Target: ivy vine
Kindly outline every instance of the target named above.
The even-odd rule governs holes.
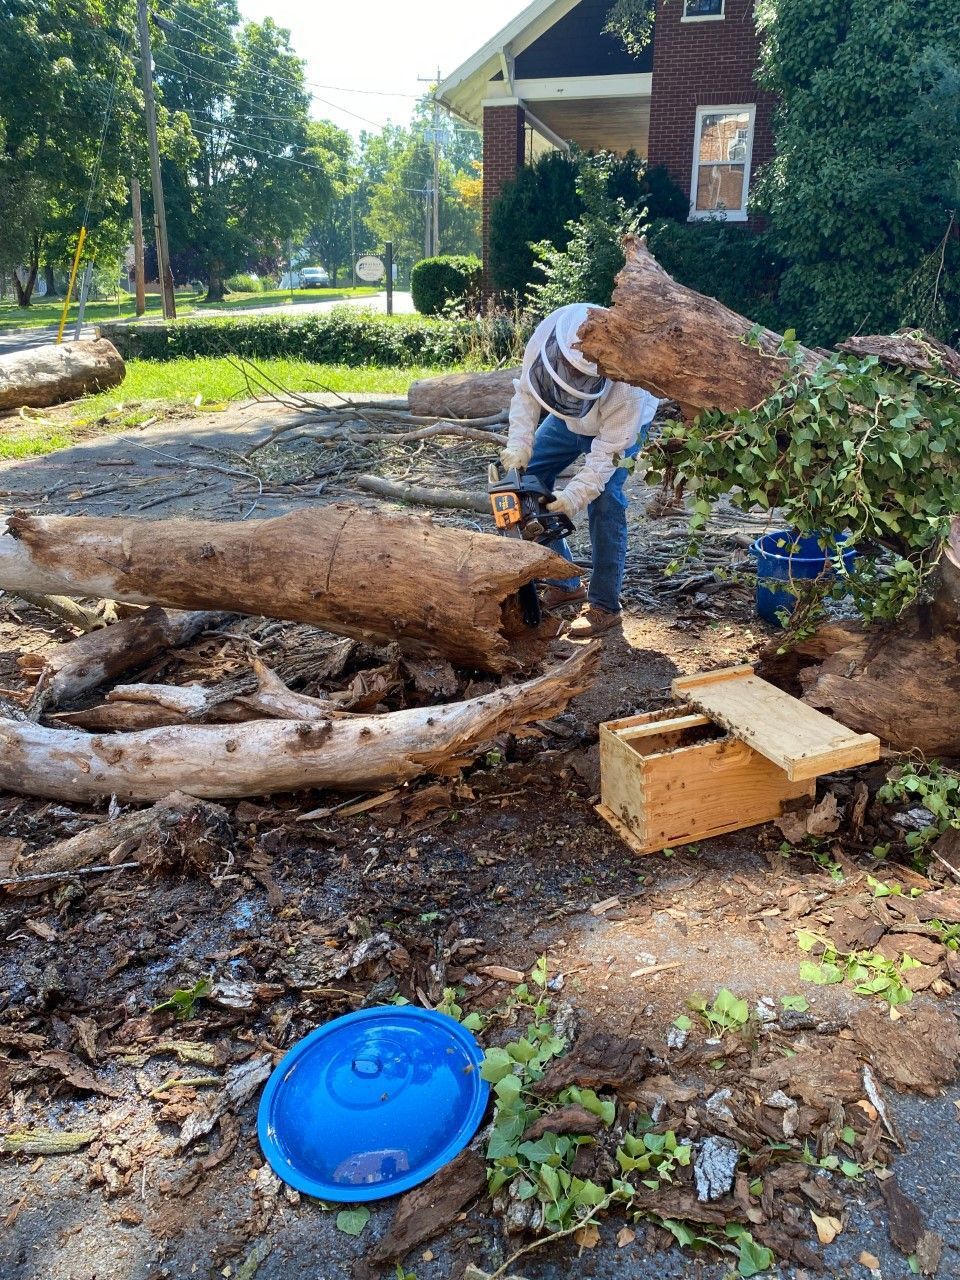
[[[877,356],[834,355],[824,360],[811,375],[802,371],[794,333],[787,333],[780,352],[792,359],[792,372],[784,384],[759,407],[731,414],[707,410],[692,423],[669,422],[653,451],[650,478],[676,493],[693,492],[692,546],[697,547],[715,504],[724,495],[737,509],[776,512],[776,522],[803,535],[817,534],[827,550],[843,532],[861,554],[849,572],[838,562],[836,580],[809,588],[793,583],[806,625],[812,625],[826,595],[850,596],[864,621],[893,620],[918,599],[928,598],[952,518],[960,509],[960,383],[948,375],[931,348],[932,369],[923,372],[882,365]]]

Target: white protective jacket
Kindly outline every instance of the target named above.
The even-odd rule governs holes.
[[[617,467],[616,456],[621,456],[635,443],[641,430],[653,420],[659,401],[643,388],[611,381],[602,395],[582,419],[563,418],[565,424],[575,434],[592,438],[583,467],[567,483],[563,491],[573,512],[580,512],[601,494]],[[509,411],[508,449],[530,456],[536,431],[543,409],[533,392],[530,381],[530,371],[547,340],[556,329],[559,312],[554,312],[540,323],[526,346],[520,378],[514,381],[514,394]],[[572,304],[567,310],[585,311],[581,304]],[[580,357],[583,367],[596,370],[584,357]]]

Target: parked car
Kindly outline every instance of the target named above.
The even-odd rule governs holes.
[[[330,279],[326,270],[320,267],[306,267],[300,269],[300,287],[305,289],[312,288],[327,288],[330,284]]]

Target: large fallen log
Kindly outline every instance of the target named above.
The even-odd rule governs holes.
[[[648,249],[645,237],[629,236],[624,241],[627,263],[618,277],[611,309],[594,311],[580,330],[580,347],[602,372],[615,380],[642,386],[658,396],[678,402],[685,417],[693,417],[704,408],[731,410],[757,405],[769,396],[788,370],[788,359],[777,354],[783,342],[782,335],[760,327],[713,299],[679,284],[662,268]],[[823,354],[800,347],[805,367],[813,371]]]
[[[688,418],[709,407],[732,413],[762,403],[793,370],[779,353],[783,340],[780,334],[759,328],[716,301],[678,284],[656,261],[641,238],[629,237],[625,243],[627,260],[617,284],[611,310],[593,314],[580,331],[581,348],[610,377],[641,385],[679,402]],[[942,585],[933,607],[914,610],[892,625],[843,629],[832,627],[818,651],[824,665],[803,672],[804,699],[856,731],[875,733],[889,746],[931,754],[960,755],[960,545],[960,521],[954,521],[953,535],[943,557]],[[904,369],[931,370],[936,365],[955,377],[960,373],[960,354],[933,340],[906,333],[886,336],[858,336],[841,345],[856,357],[875,356],[883,363]],[[799,347],[799,373],[812,371],[826,353]]]
[[[329,631],[375,643],[398,641],[409,651],[436,650],[460,666],[500,673],[523,668],[541,658],[556,626],[547,622],[537,630],[525,626],[514,596],[521,584],[563,574],[565,562],[537,544],[437,526],[427,518],[337,504],[259,522],[159,521],[15,514],[6,521],[6,537],[0,535],[0,589],[102,597],[139,604],[154,603],[179,609],[212,609],[313,623]]]
[[[411,414],[425,417],[471,419],[496,415],[508,409],[514,392],[513,382],[520,374],[519,367],[483,373],[460,373],[413,381],[408,392],[408,403]]]
[[[430,772],[451,772],[470,760],[497,735],[559,714],[591,681],[599,655],[596,646],[585,649],[543,676],[466,701],[371,716],[305,721],[260,721],[237,725],[187,725],[111,735],[99,735],[42,726],[28,721],[0,720],[0,789],[81,803],[115,794],[120,800],[153,801],[180,790],[201,798],[238,798],[317,788],[364,790],[396,785]]]
[[[0,414],[24,407],[44,407],[75,399],[90,392],[108,389],[120,383],[125,375],[125,364],[117,350],[109,341],[100,339],[92,341],[44,345],[0,356]]]

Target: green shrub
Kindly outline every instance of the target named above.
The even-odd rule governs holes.
[[[507,184],[492,209],[489,254],[491,280],[498,293],[523,301],[531,287],[542,282],[537,262],[542,260],[543,245],[563,252],[570,243],[572,225],[584,214],[585,206],[578,184],[583,164],[600,164],[605,173],[606,195],[636,216],[645,208],[650,219],[674,218],[686,220],[690,200],[662,167],[647,169],[644,161],[633,151],[621,157],[602,152],[594,156],[570,156],[560,152],[548,153],[533,165],[522,168],[513,182]]]
[[[570,239],[565,249],[559,250],[547,242],[534,246],[540,272],[546,277],[545,282],[531,285],[528,296],[535,313],[544,315],[561,306],[576,302],[587,302],[602,306],[609,306],[617,275],[624,265],[624,254],[621,246],[623,235],[640,230],[639,216],[636,210],[628,209],[622,198],[612,196],[609,191],[610,157],[602,154],[584,159],[576,187],[583,203],[583,211],[577,221],[569,223]]]
[[[782,265],[764,237],[740,224],[728,223],[718,219],[688,223],[661,221],[648,231],[649,247],[662,266],[682,284],[708,296],[717,298],[732,309],[775,330],[790,327],[790,318],[778,316],[776,301]]]
[[[533,165],[523,167],[512,182],[506,184],[492,208],[490,222],[489,269],[492,283],[499,294],[523,301],[531,283],[539,278],[534,265],[533,243],[548,242],[558,249],[564,249],[570,238],[569,224],[581,214],[582,204],[576,190],[577,166],[570,157],[559,151],[546,153]]]
[[[190,318],[167,324],[153,323],[101,325],[103,335],[111,340],[125,359],[173,360],[182,357],[240,355],[253,359],[288,358],[318,363],[397,367],[416,365],[453,365],[475,358],[481,350],[486,364],[512,357],[514,332],[510,317],[470,320],[429,319],[415,316],[388,317],[349,306],[303,318],[276,316],[249,316],[214,320]]]
[[[248,273],[239,273],[226,278],[225,283],[227,291],[241,293],[253,293],[265,291],[265,283],[256,276]]]
[[[432,316],[445,314],[451,306],[462,305],[466,310],[479,307],[482,270],[481,260],[474,256],[445,255],[422,260],[414,266],[411,276],[411,288],[414,304],[419,314]]]

